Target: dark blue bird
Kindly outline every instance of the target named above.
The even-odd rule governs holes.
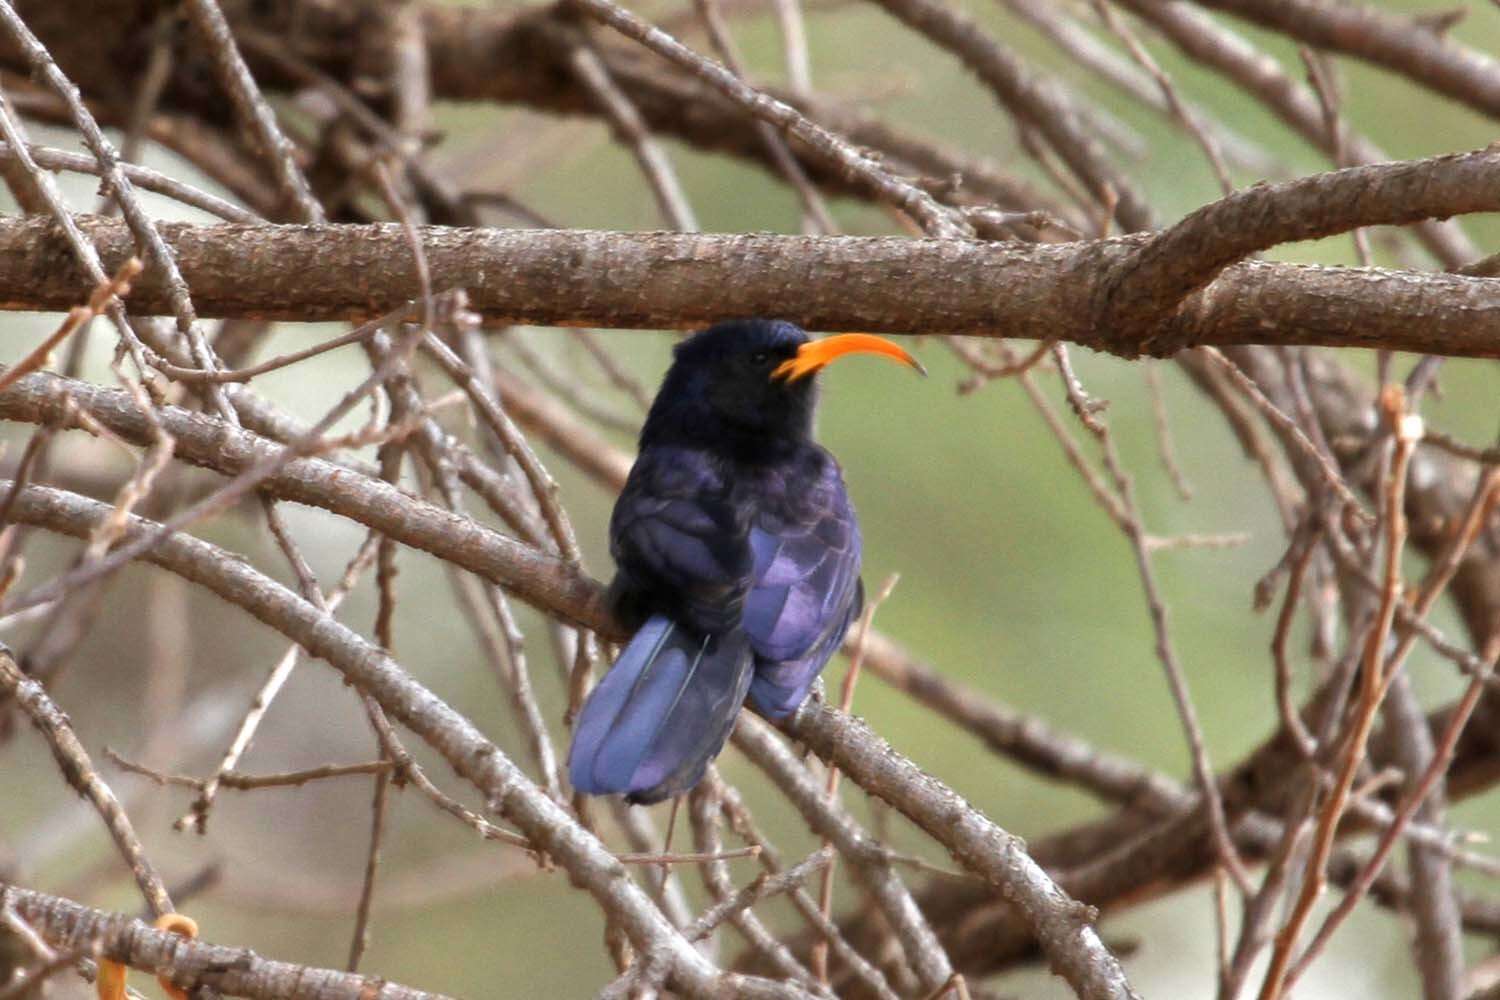
[[[747,696],[757,711],[774,720],[798,708],[862,605],[859,528],[836,460],[812,439],[817,371],[840,355],[856,352],[880,353],[922,370],[908,353],[886,340],[862,333],[811,340],[793,323],[757,319],[721,323],[680,343],[640,435],[640,451],[610,520],[611,551],[618,569],[610,591],[616,613],[636,634],[582,708],[569,757],[572,785],[582,794],[624,794],[633,803],[655,803],[692,788],[721,749]]]

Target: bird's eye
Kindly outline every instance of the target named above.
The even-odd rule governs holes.
[[[750,359],[753,364],[758,366],[766,364],[769,360],[769,354],[763,351],[759,351],[751,354]]]

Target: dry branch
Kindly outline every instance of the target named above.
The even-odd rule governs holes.
[[[227,995],[262,1000],[447,1000],[443,995],[420,991],[379,978],[264,959],[247,948],[222,946],[154,929],[142,921],[86,907],[72,901],[0,882],[0,903],[14,908],[53,948],[73,950],[98,942],[102,956],[147,972],[164,974],[179,984],[207,987]]]
[[[515,11],[413,3],[425,44],[432,96],[440,100],[516,104],[558,114],[594,115],[599,109],[565,64],[572,44],[550,5]],[[738,156],[777,172],[778,164],[746,114],[715,90],[682,72],[613,47],[601,47],[599,56],[653,133],[678,139],[705,150]],[[1050,206],[1050,200],[1027,182],[1010,176],[988,163],[895,129],[824,98],[810,98],[769,87],[765,93],[857,145],[879,151],[888,167],[935,177],[962,176],[964,191],[952,197],[972,205],[995,201],[1007,208]],[[109,29],[83,35],[75,27],[85,19],[101,20],[97,5],[77,0],[43,3],[32,0],[18,4],[24,18],[56,54],[87,96],[111,102],[120,82],[115,67],[135,65],[138,39],[157,17],[158,0],[122,0],[109,6]],[[234,6],[232,28],[248,37],[273,38],[301,62],[349,88],[359,69],[360,45],[369,25],[359,5],[296,0],[271,7]],[[201,78],[215,71],[200,52],[181,50],[171,84],[162,95],[161,108],[220,129],[234,125],[222,92],[202,87]],[[810,181],[831,192],[870,198],[876,191],[860,178],[847,176],[827,159],[793,143],[790,151]],[[284,61],[251,48],[245,53],[258,83],[267,92],[288,92],[306,83]],[[269,215],[278,209],[277,196],[255,177],[256,204]],[[24,58],[0,45],[0,62],[25,73]],[[244,182],[245,164],[233,167]]]
[[[383,651],[297,595],[220,549],[181,533],[170,537],[143,557],[200,585],[299,643],[312,655],[327,661],[390,715],[426,741],[483,794],[492,809],[515,825],[533,844],[567,870],[576,883],[594,896],[610,919],[617,921],[641,951],[665,953],[677,988],[692,996],[709,997],[726,990],[750,997],[801,997],[802,991],[763,980],[722,973],[700,956],[629,876],[623,863],[537,786],[465,718],[410,677]],[[18,494],[12,513],[15,521],[81,537],[113,513],[110,506],[60,491],[31,486]],[[160,529],[150,522],[134,516],[127,523],[125,539],[138,539]]]
[[[1412,19],[1364,5],[1335,3],[1328,0],[1195,0],[1202,6],[1223,10],[1321,49],[1349,54],[1402,75],[1416,83],[1460,101],[1491,117],[1500,117],[1500,62],[1481,51],[1454,42],[1443,34]]]
[[[142,555],[235,604],[334,666],[394,718],[419,735],[483,793],[493,809],[513,823],[538,848],[557,860],[624,930],[643,954],[666,954],[677,986],[689,995],[708,996],[727,989],[746,997],[795,997],[804,993],[788,985],[719,972],[698,954],[626,874],[623,865],[463,717],[406,674],[388,655],[295,594],[210,544],[179,533]],[[797,737],[868,790],[888,800],[1022,909],[1054,965],[1084,1000],[1135,997],[1118,963],[1091,928],[1092,909],[1070,900],[1026,853],[1022,844],[850,717],[820,705],[801,710],[789,728]],[[35,486],[19,491],[11,514],[16,522],[81,536],[113,512],[108,506],[66,492]],[[150,522],[134,516],[127,521],[126,539],[141,538],[160,530]],[[576,618],[560,607],[548,609]]]
[[[1493,193],[1500,190],[1500,150],[1487,150],[1420,160],[1348,168],[1276,185],[1257,185],[1202,207],[1149,241],[1127,259],[1114,265],[1115,274],[1099,288],[1102,324],[1146,331],[1155,327],[1189,294],[1209,284],[1226,266],[1277,245],[1325,237],[1353,230],[1364,224],[1398,224],[1496,209]],[[1176,340],[1176,346],[1188,346],[1199,341],[1176,339],[1173,331],[1158,329],[1146,336]]]
[[[1401,757],[1402,740],[1440,733],[1442,751],[1421,777],[1463,799],[1500,779],[1494,733],[1500,702],[1485,662],[1424,620],[1442,584],[1410,599],[1395,592],[1353,523],[1296,509],[1355,491],[1391,493],[1366,390],[1299,344],[1381,348],[1381,382],[1387,382],[1393,349],[1433,352],[1407,376],[1413,408],[1444,355],[1500,356],[1500,291],[1456,224],[1431,220],[1500,208],[1500,150],[1350,169],[1229,195],[1159,234],[1045,247],[968,242],[412,228],[412,218],[477,227],[480,205],[505,202],[504,193],[460,190],[425,163],[432,97],[598,115],[601,80],[632,135],[668,137],[777,169],[811,205],[811,185],[904,209],[932,235],[978,230],[997,239],[1154,227],[1158,215],[1094,139],[1096,117],[1061,78],[1048,78],[943,0],[878,0],[881,5],[968,64],[1003,104],[1027,149],[1079,210],[1075,218],[1003,173],[809,94],[806,46],[788,43],[795,98],[755,86],[716,39],[732,74],[609,0],[510,11],[321,0],[250,4],[189,0],[192,24],[164,0],[22,0],[3,6],[0,64],[38,72],[46,87],[7,77],[0,170],[34,220],[0,220],[0,308],[63,308],[81,299],[101,269],[136,251],[159,265],[132,302],[132,313],[174,313],[190,342],[172,342],[170,324],[112,318],[139,365],[156,367],[152,400],[15,368],[0,377],[0,417],[37,425],[15,478],[48,482],[47,446],[77,428],[233,476],[264,467],[263,501],[300,500],[368,526],[382,537],[380,648],[333,622],[293,541],[270,522],[303,587],[303,601],[221,550],[126,517],[135,508],[174,527],[172,490],[125,492],[115,509],[44,488],[12,484],[0,516],[1,594],[19,573],[23,535],[39,524],[79,536],[102,522],[161,546],[148,555],[127,538],[113,561],[146,556],[206,586],[327,660],[440,751],[534,847],[598,900],[622,977],[606,991],[801,996],[816,983],[753,912],[732,917],[784,983],[722,974],[712,939],[695,951],[678,931],[693,923],[685,898],[662,878],[641,891],[597,840],[586,807],[567,812],[544,727],[530,725],[540,789],[456,713],[407,677],[390,657],[391,565],[398,544],[424,549],[491,602],[521,680],[520,637],[501,588],[538,607],[561,637],[571,621],[617,637],[598,584],[579,569],[567,519],[521,428],[613,490],[630,462],[566,410],[584,387],[554,376],[545,395],[489,365],[476,329],[430,345],[480,424],[492,466],[450,437],[428,412],[415,372],[387,368],[383,334],[368,342],[391,408],[368,426],[400,428],[382,467],[393,478],[405,448],[427,501],[350,458],[278,460],[305,433],[241,384],[270,365],[223,373],[194,317],[364,319],[462,288],[489,321],[689,328],[731,315],[780,314],[811,328],[979,334],[989,342],[954,345],[978,383],[1013,373],[1056,433],[1057,418],[1003,337],[1031,337],[1053,354],[1081,419],[1095,427],[1062,342],[1124,354],[1178,354],[1233,423],[1268,420],[1304,493],[1273,483],[1288,531],[1310,532],[1281,632],[1303,594],[1320,626],[1382,590],[1395,667],[1420,640],[1476,676],[1461,702],[1425,717],[1416,706],[1369,740],[1369,766],[1425,770]],[[854,825],[776,733],[747,716],[737,738],[813,828],[830,836],[871,904],[845,938],[798,888],[792,900],[860,975],[837,989],[966,996],[961,975],[1045,951],[1082,997],[1129,995],[1129,987],[1073,897],[1109,910],[1201,879],[1230,842],[1249,860],[1277,859],[1241,924],[1254,936],[1253,906],[1279,897],[1297,826],[1332,775],[1314,772],[1294,735],[1306,726],[1283,690],[1282,728],[1227,774],[1198,774],[1225,802],[1218,830],[1206,823],[1200,796],[1166,777],[990,703],[875,636],[869,668],[997,751],[1122,806],[1118,814],[1038,840],[1030,851],[843,713],[806,706],[790,728],[957,857],[969,871],[912,894],[894,866],[904,860]],[[1358,56],[1496,115],[1500,63],[1448,40],[1440,17],[1411,21],[1333,0],[1204,0],[1307,43]],[[1368,865],[1335,839],[1376,827],[1438,863],[1490,862],[1454,845],[1438,811],[1413,822],[1412,802],[1369,784],[1325,816],[1315,872],[1394,908],[1423,917],[1441,902],[1447,937],[1500,926],[1500,907]],[[1328,86],[1314,94],[1216,20],[1177,0],[1119,0],[1343,164],[1385,159],[1341,124]],[[203,194],[118,163],[94,122],[123,126],[126,156],[148,138],[178,150],[270,220],[362,222],[387,207],[405,226],[234,226],[153,226],[128,190],[132,180],[215,211]],[[1455,275],[1242,262],[1269,246],[1385,224],[1407,225]],[[1473,464],[1415,448],[1405,498],[1413,548],[1436,558],[1473,483]],[[1475,646],[1491,659],[1500,625],[1500,535],[1478,531],[1439,563]],[[694,802],[700,855],[716,898],[733,895],[717,828],[719,803],[772,870],[780,853],[754,829],[737,793],[714,778],[715,796]],[[130,225],[72,216],[44,169],[91,167],[112,182]],[[1063,451],[1144,555],[1154,544],[1132,513],[1126,472],[1106,450],[1120,503],[1063,429]],[[32,153],[11,107],[82,131],[96,159]],[[425,782],[385,723],[380,744],[396,771],[474,826],[513,838]],[[12,600],[13,606],[61,595],[58,633],[81,628],[66,575]],[[1320,688],[1301,715],[1334,719],[1351,668]],[[648,818],[611,804],[643,859],[660,843]],[[578,679],[602,665],[590,637],[557,648]],[[460,482],[479,494],[517,537],[466,516]],[[225,365],[242,365],[254,343],[226,331]],[[1101,2],[1096,6],[1148,70],[1152,60]],[[218,418],[158,404],[183,390]],[[1216,344],[1237,368],[1226,382],[1204,360]],[[305,97],[283,123],[262,95]],[[626,34],[579,33],[581,10]],[[1231,994],[1228,940],[1221,942],[1221,990]],[[585,41],[593,72],[570,71]],[[139,74],[134,100],[122,100],[121,80]],[[1316,630],[1329,660],[1333,629]]]
[[[1099,327],[1097,308],[1108,305],[1117,276],[1142,249],[1142,237],[1048,246],[888,238],[428,229],[420,231],[436,289],[467,289],[471,308],[493,322],[691,329],[728,316],[778,315],[813,329],[965,334],[1063,340],[1128,356],[1201,344],[1327,345],[1486,357],[1500,356],[1500,292],[1491,280],[1443,274],[1246,262],[1227,267],[1206,291],[1179,307],[1168,328],[1133,332]],[[405,234],[400,226],[204,226],[164,224],[158,228],[171,246],[201,315],[232,318],[366,319],[394,311],[420,295]],[[2,220],[0,224],[0,309],[67,309],[93,284],[76,271],[45,220]],[[134,251],[130,235],[119,222],[82,217],[79,224],[111,267]],[[170,303],[152,274],[136,284],[131,301],[136,313],[168,311]],[[1488,170],[1500,153],[1430,161],[1436,176],[1484,176],[1468,171],[1480,157]],[[1153,308],[1170,309],[1186,288],[1176,277],[1144,291]],[[1500,201],[1500,185],[1489,184],[1481,195],[1466,192],[1452,211]],[[1392,221],[1413,216],[1401,205],[1379,205]],[[1347,228],[1380,220],[1362,212],[1343,219]],[[1301,190],[1295,192],[1277,211],[1301,211]],[[1363,186],[1368,177],[1355,168],[1335,174]]]

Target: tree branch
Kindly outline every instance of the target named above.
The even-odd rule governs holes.
[[[538,848],[557,860],[625,931],[642,954],[667,954],[678,988],[693,996],[717,996],[723,989],[744,997],[801,997],[804,992],[789,985],[719,972],[696,952],[630,878],[620,862],[462,716],[405,673],[387,654],[292,592],[219,549],[191,536],[174,534],[141,557],[210,590],[301,644],[310,654],[328,662],[393,717],[421,737],[485,795],[491,807],[515,825]],[[1105,949],[1090,924],[1094,911],[1069,899],[1025,852],[1024,846],[940,782],[927,775],[857,721],[825,706],[808,706],[798,713],[791,732],[865,788],[887,799],[1022,909],[1053,964],[1084,1000],[1135,997],[1117,960]],[[34,486],[18,491],[11,513],[14,522],[81,537],[114,512],[110,506],[61,491]],[[131,516],[124,537],[129,540],[160,531],[160,525]]]
[[[642,953],[661,952],[669,961],[673,982],[687,995],[708,998],[722,993],[787,1000],[806,996],[803,990],[765,980],[723,973],[700,956],[629,876],[625,867],[603,844],[533,782],[468,720],[405,673],[386,653],[302,598],[224,551],[190,536],[176,533],[142,557],[200,585],[299,643],[312,655],[328,662],[390,715],[418,735],[482,793],[492,809],[512,823],[538,849],[556,860],[627,934]],[[61,491],[30,486],[18,493],[12,511],[13,521],[83,538],[100,522],[114,514],[113,507]],[[160,530],[160,525],[132,516],[123,535],[127,542]]]
[[[1209,288],[1180,306],[1164,330],[1102,329],[1097,320],[1124,268],[1149,241],[1142,237],[1048,246],[892,238],[481,230],[430,227],[420,230],[435,289],[466,288],[472,308],[493,322],[691,329],[728,316],[775,315],[814,329],[964,334],[1062,340],[1127,356],[1206,344],[1327,345],[1481,357],[1500,357],[1500,291],[1491,280],[1446,274],[1245,262],[1225,268]],[[162,224],[201,315],[317,321],[372,318],[419,297],[406,235],[400,226],[267,226]],[[0,309],[66,310],[91,283],[75,269],[47,220],[0,220]],[[1207,266],[1157,251],[1175,245],[1202,250],[1189,227],[1149,254],[1161,262],[1131,285],[1131,311],[1169,309]],[[1456,203],[1424,198],[1423,209],[1436,214],[1500,207],[1500,185],[1487,183],[1474,190],[1436,181],[1472,180],[1496,166],[1500,152],[1425,160],[1437,189],[1453,193]],[[1320,216],[1315,201],[1345,183],[1364,191],[1373,172],[1416,168],[1405,164],[1338,171],[1321,184],[1262,189],[1252,197],[1269,212]],[[1413,218],[1411,209],[1370,196],[1354,198],[1348,216],[1324,220],[1319,232]],[[121,223],[81,216],[78,223],[113,268],[135,249]],[[135,313],[166,312],[171,305],[155,276],[145,276],[130,298]],[[1245,252],[1241,240],[1214,247],[1214,265]]]
[[[1371,224],[1407,224],[1426,219],[1494,210],[1500,183],[1500,150],[1487,149],[1476,152],[1335,170],[1276,185],[1256,185],[1204,206],[1148,241],[1126,259],[1113,264],[1114,274],[1097,288],[1104,301],[1099,323],[1127,341],[1141,335],[1149,342],[1161,337],[1179,347],[1199,344],[1190,328],[1179,337],[1174,322],[1161,324],[1181,300],[1212,282],[1225,268],[1249,255],[1282,244],[1326,237]]]
[[[209,987],[223,994],[260,1000],[447,1000],[443,995],[420,991],[383,979],[265,959],[247,948],[223,946],[154,929],[142,921],[87,907],[72,901],[0,882],[0,903],[14,908],[43,939],[56,948],[69,950],[97,940],[104,957],[147,972],[162,974],[184,986]]]
[[[1319,48],[1351,55],[1402,75],[1437,92],[1452,97],[1493,118],[1500,117],[1500,63],[1479,50],[1460,45],[1410,18],[1359,5],[1346,5],[1318,0],[1195,0],[1201,6],[1222,10]]]

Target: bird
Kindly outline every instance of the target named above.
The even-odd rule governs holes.
[[[860,529],[837,460],[813,439],[818,372],[837,358],[860,352],[885,356],[926,374],[919,362],[894,342],[862,332],[813,339],[791,321],[758,318],[719,322],[679,342],[640,432],[638,454],[610,517],[610,549],[617,571],[607,593],[612,612],[633,635],[577,716],[569,759],[569,779],[577,792],[589,795],[622,794],[630,804],[650,804],[681,795],[697,784],[721,750],[745,702],[770,720],[784,720],[799,707],[863,606]]]

